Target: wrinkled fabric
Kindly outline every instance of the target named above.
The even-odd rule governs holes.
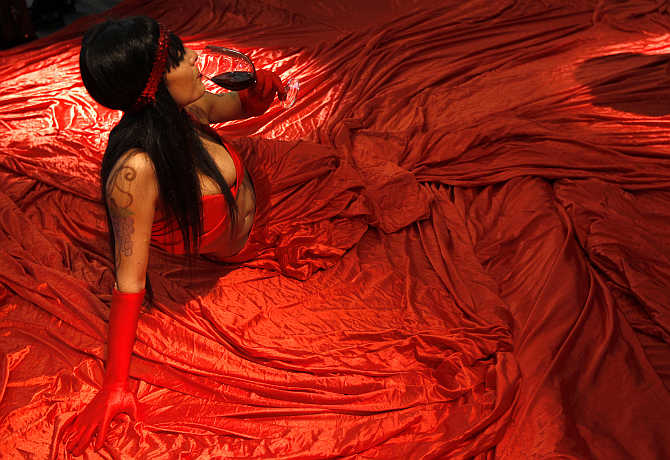
[[[0,450],[4,458],[66,458],[57,433],[65,421],[89,402],[102,383],[108,315],[114,276],[97,176],[108,134],[121,115],[98,106],[86,93],[77,70],[82,32],[106,15],[149,14],[170,27],[196,52],[208,44],[237,48],[251,56],[257,67],[300,78],[301,89],[295,106],[285,111],[278,102],[261,117],[214,126],[243,156],[264,191],[256,257],[223,263],[151,251],[149,273],[156,301],[141,314],[129,375],[143,410],[138,420],[115,419],[101,452],[86,451],[90,458],[376,458],[381,459],[670,458],[670,140],[669,9],[666,1],[569,0],[303,2],[295,0],[184,2],[127,0],[102,16],[85,18],[49,37],[0,53]]]

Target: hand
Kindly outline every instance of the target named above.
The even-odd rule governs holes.
[[[270,71],[260,69],[256,71],[256,84],[252,87],[238,93],[242,104],[242,108],[245,114],[249,116],[257,116],[265,113],[272,103],[276,93],[280,100],[285,100],[287,96],[282,82],[278,75]]]
[[[128,389],[128,380],[129,368],[140,310],[145,294],[145,288],[136,293],[121,292],[114,288],[109,318],[108,351],[104,380],[102,388],[80,414],[67,421],[61,431],[66,443],[66,450],[76,456],[81,455],[88,446],[92,437],[96,434],[95,451],[102,447],[110,423],[116,415],[123,412],[129,414],[133,419],[137,419],[138,409],[138,402],[133,392]]]
[[[72,455],[79,456],[86,450],[93,436],[97,433],[94,449],[99,450],[102,446],[110,423],[117,414],[128,413],[133,419],[137,419],[138,409],[138,403],[134,394],[123,386],[121,387],[103,388],[85,408],[82,412],[67,421],[63,428],[63,433],[66,450]]]

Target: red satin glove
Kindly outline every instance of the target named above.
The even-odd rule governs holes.
[[[277,94],[280,100],[284,100],[286,97],[284,86],[278,75],[270,71],[260,69],[256,71],[256,84],[252,87],[238,92],[243,112],[247,117],[261,115],[266,112],[274,100],[275,94]]]
[[[129,414],[133,419],[137,419],[137,400],[135,395],[127,389],[121,388],[103,388],[86,407],[67,428],[69,432],[65,434],[66,448],[69,453],[75,456],[82,455],[91,442],[92,436],[97,435],[94,447],[96,451],[102,447],[109,425],[116,415],[123,413]]]
[[[102,388],[82,412],[66,422],[63,431],[67,451],[76,456],[81,455],[88,446],[92,437],[96,434],[95,451],[99,450],[102,446],[110,423],[117,414],[126,413],[136,420],[138,413],[138,403],[135,395],[129,390],[128,381],[129,366],[136,334],[136,329],[140,310],[145,293],[144,288],[141,292],[133,294],[122,293],[114,289],[109,321],[108,355],[105,375]]]

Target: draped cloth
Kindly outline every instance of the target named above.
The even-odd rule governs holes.
[[[129,375],[143,409],[137,421],[121,415],[113,422],[103,449],[87,458],[376,458],[381,459],[670,458],[670,77],[666,72],[670,49],[668,4],[654,0],[351,1],[311,2],[288,0],[186,2],[127,0],[103,15],[84,18],[51,36],[0,53],[0,448],[3,458],[66,458],[57,434],[62,424],[89,401],[102,384],[108,315],[114,277],[98,175],[108,133],[121,116],[92,102],[77,73],[82,32],[105,17],[144,14],[163,22],[197,52],[209,43],[239,49],[252,57],[256,66],[301,79],[297,105],[286,111],[278,103],[261,117],[214,126],[266,177],[266,243],[252,261],[223,264],[199,258],[192,263],[152,248],[149,271],[156,301],[141,314]]]

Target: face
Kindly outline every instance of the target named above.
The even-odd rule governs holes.
[[[165,77],[167,89],[177,104],[182,107],[192,103],[203,95],[205,90],[197,63],[198,57],[197,53],[186,47],[184,57],[178,66],[166,73]]]

